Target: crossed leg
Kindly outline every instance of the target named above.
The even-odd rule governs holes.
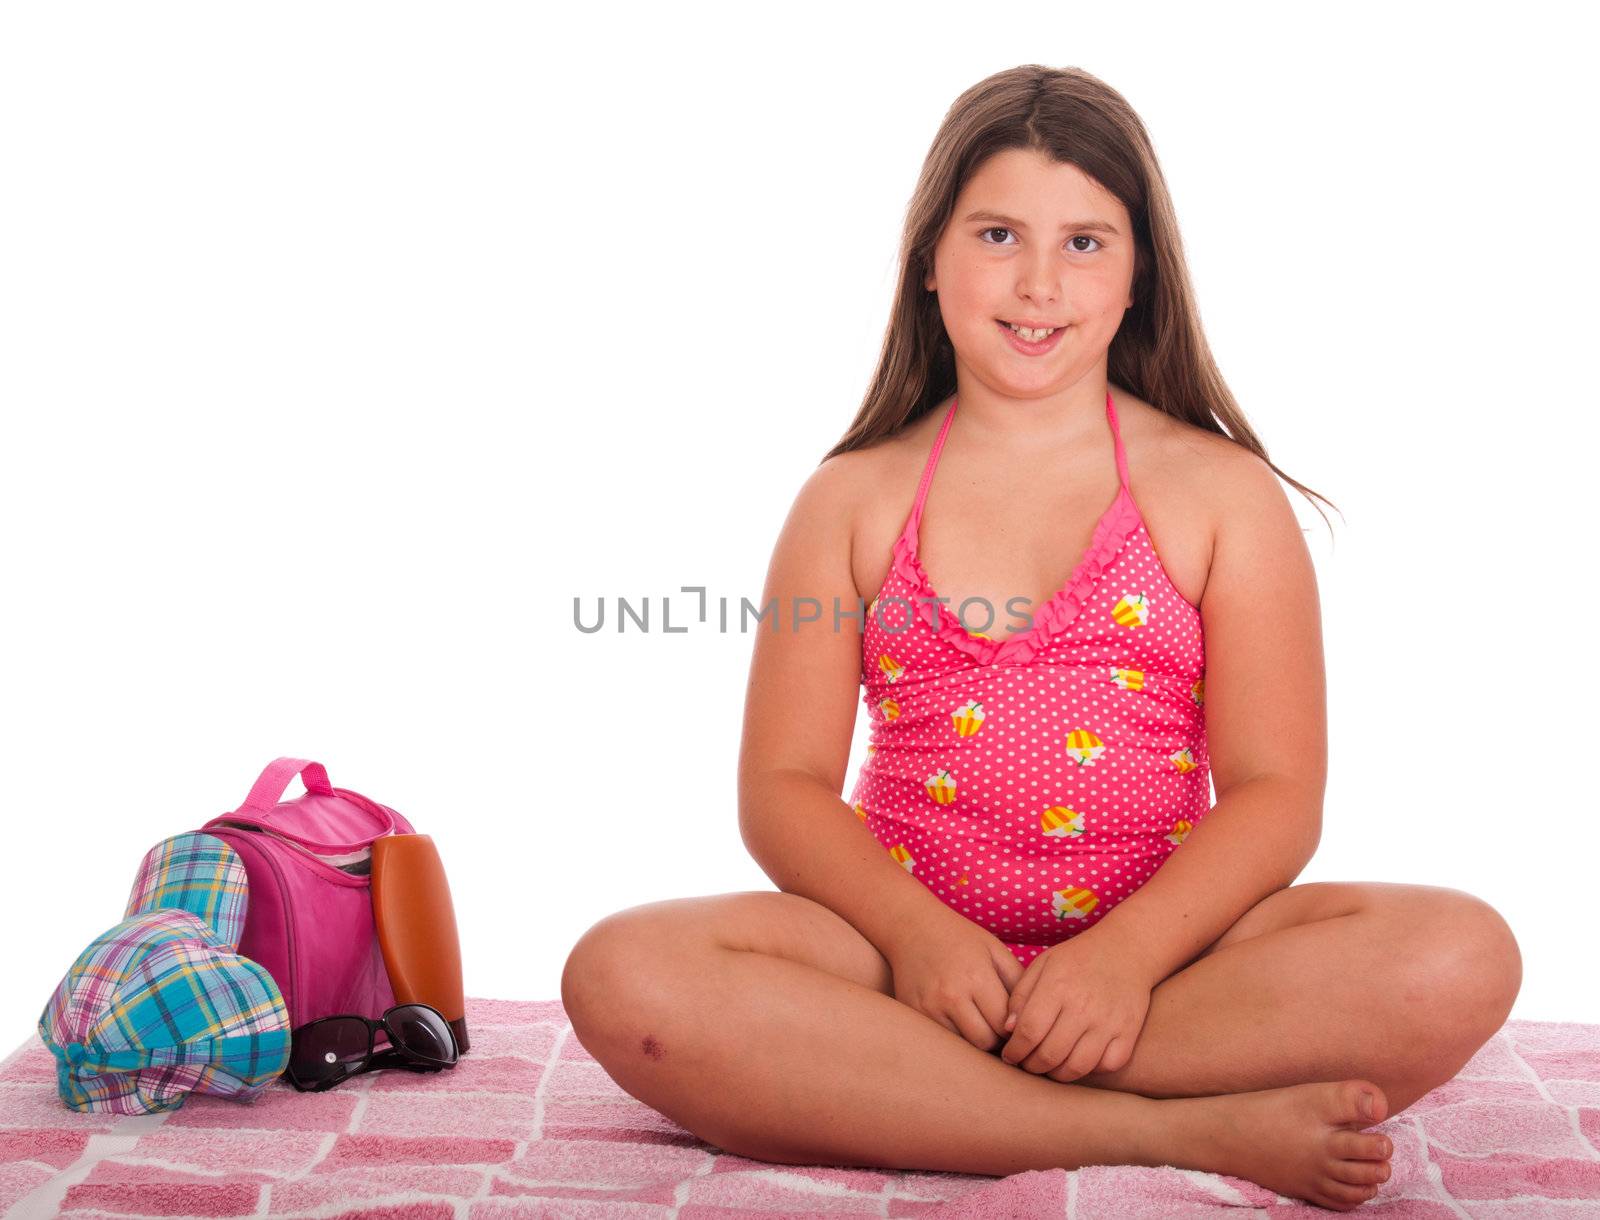
[[[1520,955],[1510,929],[1493,907],[1468,893],[1448,888],[1390,883],[1318,882],[1289,886],[1264,898],[1196,959],[1153,988],[1147,1020],[1129,1061],[1116,1072],[1095,1071],[1073,1082],[1158,1097],[1214,1095],[1361,1076],[1383,1087],[1391,1116],[1452,1077],[1504,1022],[1521,983]]]
[[[1153,988],[1151,1011],[1130,1060],[1119,1072],[1063,1084],[1010,1065],[894,999],[892,971],[878,950],[837,914],[796,894],[752,892],[653,903],[609,916],[579,939],[562,974],[562,999],[581,1042],[625,1090],[723,1149],[780,1162],[857,1164],[994,1173],[1093,1163],[1169,1164],[1240,1175],[1331,1208],[1355,1206],[1388,1177],[1389,1141],[1363,1131],[1450,1077],[1502,1022],[1521,976],[1514,938],[1494,910],[1466,893],[1423,887],[1324,884],[1290,887],[1257,905],[1193,962]],[[1383,1089],[1379,1114],[1364,1122],[1355,1107],[1364,1081]]]

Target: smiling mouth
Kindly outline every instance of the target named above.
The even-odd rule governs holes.
[[[1060,325],[1032,326],[1016,323],[1001,319],[996,320],[1028,342],[1038,342],[1050,337],[1056,331],[1064,328]]]

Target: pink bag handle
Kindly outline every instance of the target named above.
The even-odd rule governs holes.
[[[337,853],[354,851],[369,847],[373,840],[389,834],[399,833],[393,812],[386,807],[348,790],[334,788],[330,783],[324,765],[313,761],[284,757],[276,760],[264,769],[240,809],[229,815],[221,815],[216,821],[253,823],[264,829],[269,825],[273,832],[313,850]],[[342,797],[352,801],[375,816],[381,827],[371,836],[349,843],[325,843],[297,834],[279,825],[272,816],[291,780],[300,774],[308,794]]]
[[[271,812],[281,800],[291,780],[297,775],[301,776],[307,791],[321,795],[334,795],[324,765],[313,761],[284,757],[276,760],[267,766],[254,784],[240,809],[251,809],[264,813]]]

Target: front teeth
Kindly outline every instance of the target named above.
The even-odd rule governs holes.
[[[1055,328],[1049,328],[1037,330],[1019,327],[1014,324],[1006,323],[1010,328],[1027,342],[1038,342],[1052,334]]]

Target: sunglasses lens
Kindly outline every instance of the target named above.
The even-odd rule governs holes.
[[[292,1037],[289,1072],[302,1083],[313,1084],[355,1067],[367,1056],[370,1046],[370,1029],[362,1020],[349,1017],[334,1017],[310,1023]]]
[[[432,1008],[419,1005],[400,1005],[391,1011],[387,1020],[403,1049],[413,1055],[435,1063],[452,1064],[457,1060],[456,1044],[451,1030],[440,1014]]]

